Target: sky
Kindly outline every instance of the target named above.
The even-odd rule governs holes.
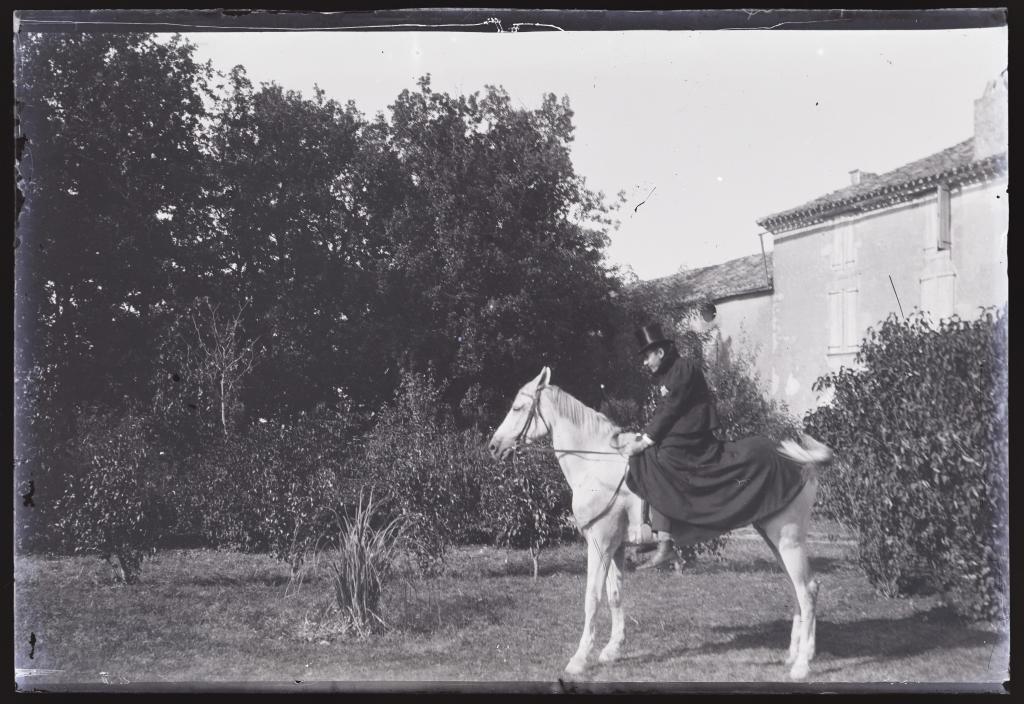
[[[800,204],[849,184],[851,169],[882,173],[960,142],[973,135],[973,102],[1008,65],[1006,28],[962,30],[870,31],[667,31],[474,33],[458,32],[263,32],[186,34],[197,47],[197,57],[225,71],[240,63],[255,83],[272,81],[310,96],[315,83],[340,102],[351,100],[368,116],[385,111],[403,89],[416,89],[416,79],[429,72],[433,90],[467,94],[500,84],[523,108],[537,108],[546,92],[570,98],[576,129],[572,152],[574,165],[591,189],[627,198],[617,214],[621,226],[610,233],[609,261],[649,279],[761,252],[759,218]]]

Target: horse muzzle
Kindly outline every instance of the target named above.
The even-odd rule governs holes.
[[[508,443],[492,440],[488,447],[489,452],[493,459],[504,462],[510,458],[514,453],[516,449],[516,442]]]

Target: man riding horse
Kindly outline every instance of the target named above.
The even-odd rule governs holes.
[[[627,485],[649,503],[651,528],[656,534],[658,546],[653,556],[639,568],[647,569],[665,566],[674,561],[673,539],[687,545],[707,540],[740,525],[758,521],[785,507],[802,489],[801,473],[787,470],[776,453],[775,445],[764,438],[751,438],[725,444],[713,434],[720,426],[715,404],[699,360],[679,353],[674,342],[663,335],[660,325],[654,324],[642,327],[637,333],[643,365],[652,373],[662,395],[643,433],[630,440],[625,449],[630,456]]]

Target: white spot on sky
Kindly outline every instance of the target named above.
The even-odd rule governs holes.
[[[723,182],[724,180],[725,179],[721,176],[719,176],[715,179],[719,182]]]
[[[817,55],[819,56],[823,56],[825,52],[825,50],[821,47],[819,47],[816,52]]]

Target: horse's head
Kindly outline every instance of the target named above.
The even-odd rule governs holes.
[[[539,413],[540,393],[548,385],[550,378],[550,368],[544,367],[539,375],[520,389],[514,399],[510,410],[493,435],[488,447],[492,457],[503,460],[508,458],[520,441],[528,442],[541,438],[549,432],[550,428],[543,420]]]

